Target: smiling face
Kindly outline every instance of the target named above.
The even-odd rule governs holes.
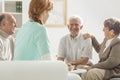
[[[104,27],[103,29],[104,35],[107,39],[108,38],[110,33],[110,32],[108,27]]]
[[[110,27],[104,27],[103,30],[105,38],[110,39],[116,36],[114,33],[114,32],[113,28],[111,31],[109,28]]]
[[[71,18],[69,21],[68,28],[70,32],[70,33],[73,38],[77,36],[82,28],[82,24],[81,26],[80,21],[78,18]]]
[[[103,30],[104,34],[107,39],[110,39],[119,35],[120,33],[120,20],[116,18],[109,18],[104,21],[104,26]]]

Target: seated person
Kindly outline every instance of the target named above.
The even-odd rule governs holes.
[[[90,66],[88,66],[84,67],[88,70],[87,72],[82,74],[81,77],[84,80],[110,80],[111,78],[115,78],[119,77],[120,79],[120,39],[118,37],[120,33],[120,20],[119,20],[115,18],[109,18],[104,21],[104,26],[103,30],[105,38],[104,39],[101,45],[98,42],[94,36],[89,34],[84,35],[85,38],[90,38],[90,36],[92,40],[92,44],[96,51],[97,53],[98,51],[100,60],[97,64]],[[93,75],[95,76],[90,76]]]
[[[10,35],[13,35],[15,33],[16,21],[15,17],[12,15],[8,13],[1,13],[0,16],[0,61],[9,61],[13,60],[14,54],[14,41],[15,41],[13,37]]]
[[[79,67],[77,66],[81,65],[86,65],[88,62],[90,58],[91,60],[92,56],[92,45],[91,40],[90,38],[86,39],[85,40],[83,36],[80,32],[82,29],[83,28],[82,21],[79,16],[72,16],[69,20],[69,21],[68,27],[70,34],[68,34],[62,38],[59,44],[57,59],[58,60],[65,61],[68,65],[68,66],[72,68],[71,66]]]

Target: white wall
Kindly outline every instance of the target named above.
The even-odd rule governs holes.
[[[89,0],[67,0],[67,6],[68,4],[67,9],[68,7],[67,12],[67,16],[68,18],[73,15],[77,15],[81,16],[84,22],[84,25],[83,32],[88,32],[95,35],[97,39],[98,39],[101,43],[104,36],[103,32],[102,31],[103,27],[103,23],[106,18],[112,17],[116,17],[120,18],[120,8],[119,10],[120,4],[119,6],[120,0],[91,0],[93,1]],[[57,49],[60,38],[64,35],[68,33],[68,31],[66,27],[58,28],[54,28],[54,27],[52,28],[48,28],[48,33],[50,34],[50,38],[52,47],[52,53],[57,53]],[[92,57],[94,58],[95,62],[98,61],[98,56],[94,50],[93,53],[96,54]]]
[[[96,37],[101,40],[102,35],[103,37],[102,27],[103,29],[103,21],[107,18],[112,17],[116,17],[120,18],[120,11],[119,6],[120,0],[91,0],[93,1],[89,0],[68,0],[68,16],[70,16],[74,14],[76,14],[82,17],[85,25],[84,26],[84,31],[89,32],[95,34],[95,36],[99,36],[100,37]]]
[[[0,0],[0,14],[2,11],[2,2]]]

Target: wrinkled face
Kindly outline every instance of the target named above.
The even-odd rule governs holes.
[[[71,19],[69,23],[68,28],[72,37],[76,37],[79,33],[79,32],[82,28],[82,26],[79,21],[78,19]]]
[[[8,16],[8,18],[6,22],[5,21],[5,25],[6,29],[5,27],[6,30],[5,30],[9,35],[13,35],[11,34],[15,33],[16,21],[16,19],[12,16]]]
[[[108,27],[104,27],[103,29],[104,35],[107,39],[111,38],[111,37],[114,33],[113,34],[113,30],[109,30],[109,28]]]

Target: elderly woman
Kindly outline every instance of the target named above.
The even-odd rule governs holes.
[[[44,25],[49,16],[49,13],[53,7],[53,3],[49,0],[31,0],[29,8],[29,17],[30,21],[29,19],[25,24],[23,24],[21,28],[18,32],[16,38],[15,48],[14,55],[14,60],[45,60],[50,58],[50,50],[49,41],[46,29],[43,25],[43,23]]]
[[[105,36],[104,40],[101,45],[98,43],[95,37],[89,34],[85,34],[85,36],[83,37],[87,38],[91,37],[93,46],[95,49],[97,53],[98,51],[99,55],[100,61],[96,64],[92,66],[87,66],[85,67],[88,71],[85,73],[81,75],[81,78],[84,80],[110,80],[111,78],[120,77],[120,39],[118,37],[120,33],[120,20],[119,20],[115,18],[108,18],[110,19],[106,19],[104,22],[104,26],[103,31]]]

